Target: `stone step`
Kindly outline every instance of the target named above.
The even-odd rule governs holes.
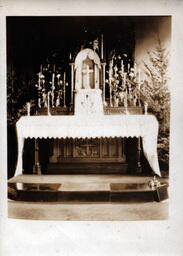
[[[47,168],[46,172],[44,173],[51,174],[96,174],[122,174],[127,173],[128,167],[129,166],[125,163],[100,163],[75,163],[50,163]]]
[[[149,187],[148,183],[69,183],[71,182],[65,183],[23,183],[19,182],[15,183],[9,182],[8,185],[8,197],[13,200],[20,201],[47,202],[70,202],[74,201],[85,202],[145,202],[160,201],[164,200],[168,198],[168,183],[163,183],[158,187],[153,189]]]

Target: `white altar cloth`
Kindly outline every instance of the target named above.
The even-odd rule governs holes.
[[[17,129],[18,141],[18,159],[16,171],[15,175],[22,174],[22,157],[24,142],[24,138],[75,138],[118,137],[142,137],[142,141],[144,153],[149,163],[153,170],[157,175],[161,176],[158,162],[157,149],[158,123],[156,119],[153,115],[96,115],[80,116],[75,115],[71,116],[25,116],[20,118],[16,125]]]

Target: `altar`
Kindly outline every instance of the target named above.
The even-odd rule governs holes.
[[[46,109],[46,113],[30,115],[30,104],[28,104],[27,116],[22,116],[16,124],[18,141],[18,159],[15,176],[23,173],[23,156],[24,142],[26,138],[35,138],[35,158],[34,173],[42,174],[39,161],[39,148],[37,143],[37,139],[54,139],[53,146],[53,153],[49,160],[50,163],[68,162],[76,162],[80,164],[88,161],[91,165],[95,163],[116,163],[127,164],[124,138],[138,138],[138,146],[137,153],[140,153],[140,137],[142,140],[143,152],[151,167],[154,173],[161,176],[158,162],[157,149],[158,123],[155,117],[147,113],[147,109],[145,109],[145,114],[139,113],[134,114],[129,112],[131,108],[137,109],[141,107],[137,78],[130,80],[131,75],[127,79],[127,73],[122,61],[121,64],[121,69],[118,69],[116,64],[113,68],[113,62],[109,63],[108,79],[106,79],[106,72],[105,68],[106,64],[103,60],[101,61],[97,53],[91,49],[87,48],[80,51],[76,57],[74,62],[69,63],[71,67],[70,96],[70,106],[73,111],[71,115],[57,115],[56,109],[67,109],[66,102],[66,90],[68,86],[66,82],[66,73],[63,74],[63,81],[59,80],[61,75],[57,74],[57,83],[55,79],[56,75],[54,67],[50,90],[46,94],[45,79],[42,69],[40,73],[37,87],[38,91],[38,113],[42,108]],[[113,83],[115,78],[119,77],[118,83]],[[55,93],[56,85],[59,89]],[[61,106],[61,98],[63,106]],[[117,112],[113,112],[116,108]]]
[[[157,145],[158,123],[154,116],[148,115],[149,116],[141,115],[132,115],[126,116],[120,115],[118,116],[105,116],[98,118],[95,117],[91,119],[87,118],[83,119],[83,118],[75,116],[55,116],[49,117],[45,116],[37,117],[23,117],[18,121],[17,125],[19,153],[18,158],[18,162],[16,171],[16,175],[21,174],[22,172],[22,155],[24,140],[26,138],[86,138],[96,138],[105,137],[109,138],[120,137],[137,137],[141,136],[143,141],[143,147],[145,155],[149,162],[155,174],[161,176],[158,163],[157,152]]]

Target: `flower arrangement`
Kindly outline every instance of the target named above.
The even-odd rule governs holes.
[[[108,75],[108,79],[106,79],[106,82],[108,86],[110,93],[109,97],[110,101],[109,104],[111,107],[126,106],[135,106],[140,105],[140,71],[136,72],[136,64],[135,62],[132,68],[129,63],[125,65],[121,55],[117,56],[114,55],[109,63],[109,70],[107,71]]]

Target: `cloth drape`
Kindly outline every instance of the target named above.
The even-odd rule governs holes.
[[[18,159],[16,171],[15,175],[22,174],[22,156],[24,140],[26,138],[80,138],[121,137],[142,137],[142,141],[144,154],[148,161],[155,174],[161,176],[159,166],[157,152],[158,123],[154,115],[104,115],[96,114],[98,115],[82,116],[29,116],[21,117],[16,125],[17,129],[18,141]]]

